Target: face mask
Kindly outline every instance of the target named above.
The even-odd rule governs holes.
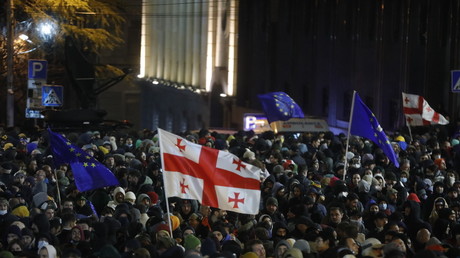
[[[7,212],[7,210],[0,210],[0,215],[5,215]]]
[[[406,183],[407,182],[407,178],[402,178],[399,180],[403,183]]]
[[[361,166],[361,164],[359,163],[354,163],[356,164],[352,164],[351,167],[356,168],[360,168]]]
[[[356,220],[350,219],[350,222],[358,224],[358,225],[362,223],[361,220]]]
[[[382,210],[386,210],[387,208],[387,204],[379,204],[379,209]]]
[[[38,246],[38,250],[39,250],[43,247],[49,244],[47,241],[38,241],[37,248]]]
[[[348,196],[348,192],[341,192],[341,194],[340,192],[338,196],[341,197],[347,197]]]

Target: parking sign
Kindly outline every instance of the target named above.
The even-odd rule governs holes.
[[[46,81],[47,75],[47,60],[28,60],[28,79],[45,79]]]

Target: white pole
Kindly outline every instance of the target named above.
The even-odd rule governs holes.
[[[411,128],[409,124],[407,122],[407,125],[410,137],[410,144],[412,144],[413,139],[411,131]]]
[[[346,147],[345,154],[344,170],[343,177],[344,182],[345,180],[347,169],[347,156],[349,145],[349,141],[351,133],[350,134],[352,122],[353,117],[354,107],[355,97],[356,91],[353,91],[353,94],[351,108],[349,121],[347,135]]]
[[[165,167],[164,164],[163,151],[164,149],[162,145],[162,131],[159,127],[158,129],[158,133],[160,146],[160,151],[162,167],[163,187],[164,187],[165,197],[166,207],[168,219],[168,223],[171,235],[171,238],[173,238],[173,234],[171,217],[170,213],[168,196],[167,193],[167,185],[166,187],[164,172],[165,174],[164,167]]]

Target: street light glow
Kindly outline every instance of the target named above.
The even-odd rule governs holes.
[[[19,35],[19,38],[24,41],[28,40],[30,38],[26,35],[24,34],[20,34],[22,35]]]
[[[55,34],[55,24],[54,24],[50,22],[46,22],[39,24],[38,29],[39,34],[43,37],[43,38],[48,39],[54,34]]]

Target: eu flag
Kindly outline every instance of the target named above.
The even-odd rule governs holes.
[[[77,189],[82,192],[103,187],[119,185],[118,181],[114,174],[106,167],[80,148],[76,146],[59,134],[55,133],[48,129],[50,137],[50,145],[56,165],[65,164],[69,164],[72,170],[74,176]]]
[[[268,122],[270,123],[278,121],[284,121],[288,120],[292,118],[303,118],[304,114],[302,110],[294,100],[287,94],[283,92],[272,92],[270,93],[257,95],[262,105],[264,111],[267,117]]]
[[[393,148],[385,133],[377,120],[375,116],[367,106],[363,102],[359,96],[357,92],[355,92],[355,99],[354,103],[352,119],[350,127],[350,131],[352,135],[357,135],[368,139],[373,141],[376,145],[382,149],[389,159],[396,167],[400,166]]]

